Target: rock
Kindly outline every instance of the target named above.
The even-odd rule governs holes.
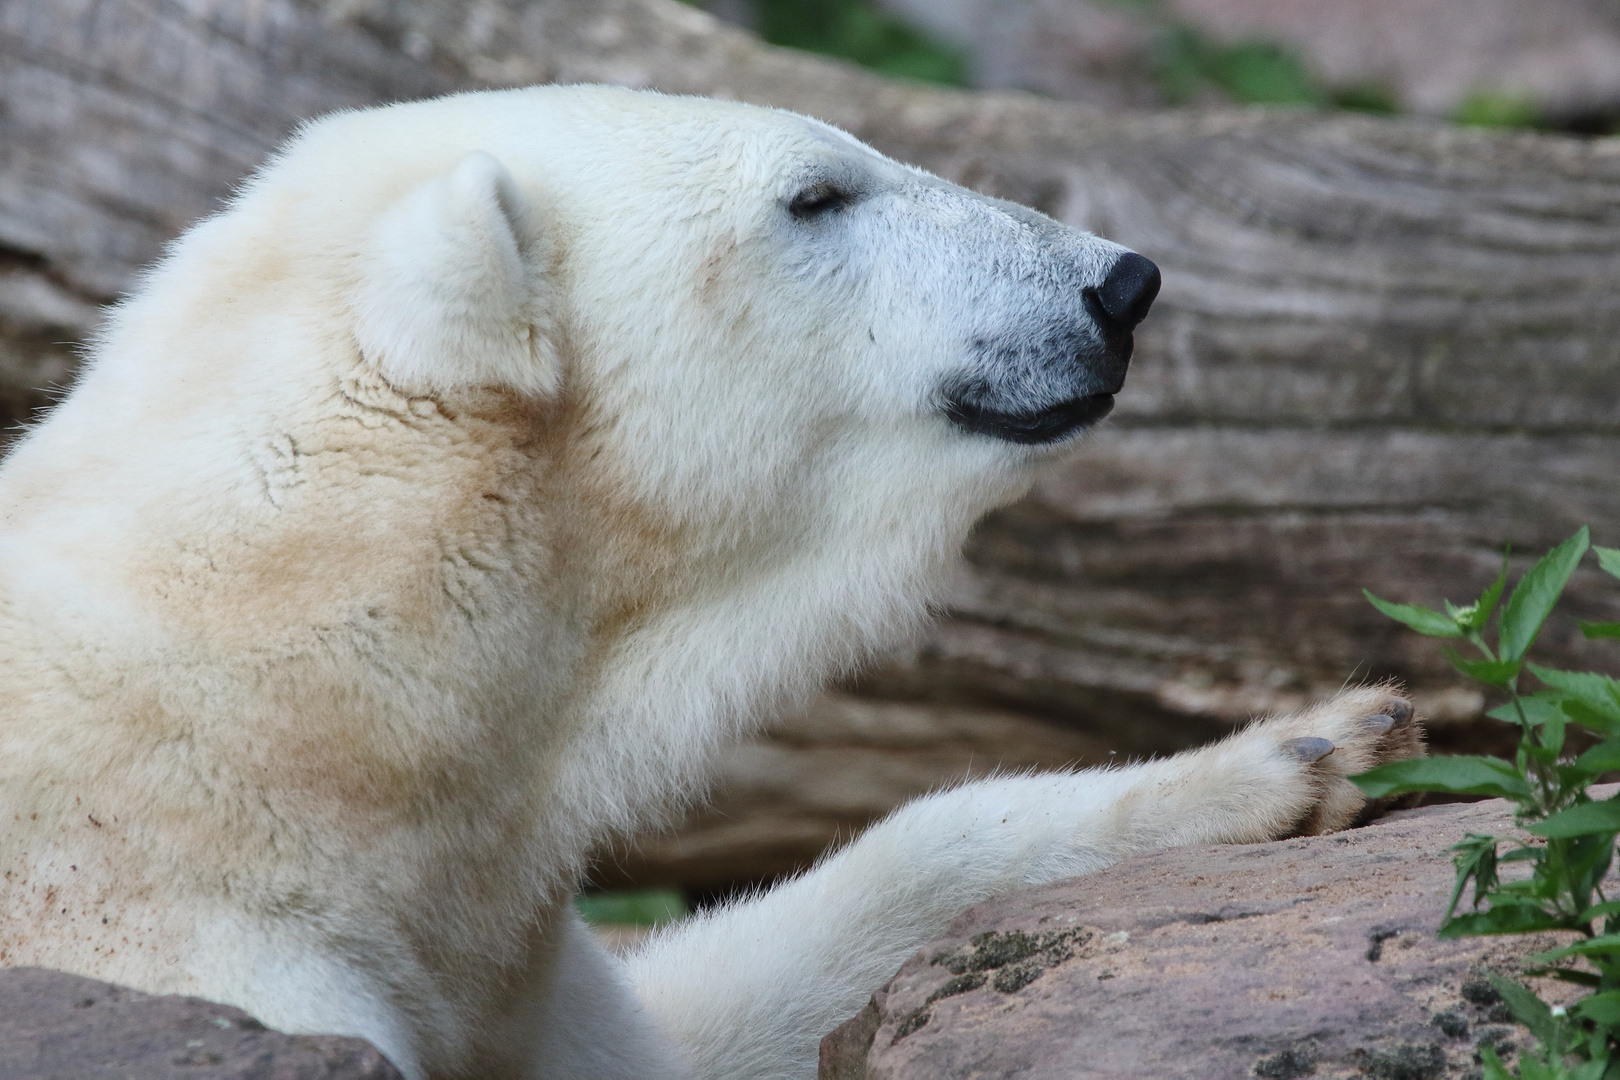
[[[1162,265],[1166,279],[1113,419],[1017,506],[992,516],[974,535],[945,619],[917,643],[721,762],[721,803],[674,835],[605,859],[599,878],[714,890],[787,872],[909,794],[999,767],[1052,767],[1175,750],[1217,737],[1254,714],[1293,707],[1352,678],[1401,677],[1415,693],[1438,750],[1505,748],[1512,735],[1480,715],[1490,703],[1454,671],[1437,643],[1400,630],[1361,600],[1362,587],[1399,601],[1469,600],[1495,574],[1503,544],[1513,545],[1516,569],[1586,522],[1599,543],[1620,544],[1620,381],[1620,144],[1295,112],[1124,113],[1006,93],[965,93],[887,81],[849,65],[774,48],[674,0],[264,0],[238,5],[193,0],[0,0],[0,408],[31,408],[75,368],[71,347],[167,239],[215,205],[300,120],[326,110],[476,87],[559,80],[615,82],[792,107],[838,124],[896,156],[1137,247]],[[1596,569],[1582,569],[1537,649],[1540,662],[1584,669],[1613,664],[1608,646],[1584,641],[1574,619],[1620,620],[1620,590]]]
[[[157,1080],[174,1076],[204,1080],[401,1080],[401,1074],[374,1048],[364,1040],[334,1036],[289,1035],[269,1030],[242,1011],[190,997],[148,995],[127,988],[59,972],[32,968],[0,969],[0,1080]]]
[[[1520,957],[1553,946],[1560,934],[1440,941],[1434,936],[1454,878],[1448,848],[1467,832],[1508,833],[1512,828],[1509,804],[1493,801],[1404,811],[1368,827],[1336,834],[1257,845],[1176,849],[1133,859],[1096,874],[1032,889],[972,908],[905,964],[864,1010],[823,1040],[820,1080],[949,1080],[953,1078],[1223,1080],[1254,1077],[1373,1077],[1433,1080],[1478,1076],[1477,1047],[1526,1046],[1529,1033],[1516,1026],[1482,973],[1515,974]],[[1567,985],[1539,979],[1537,988],[1554,1004],[1577,996]]]
[[[884,0],[882,6],[956,45],[968,55],[975,84],[987,87],[1020,87],[1073,100],[1114,107],[1167,104],[1168,82],[1155,76],[1175,35],[1189,30],[1227,47],[1254,40],[1284,46],[1296,52],[1319,84],[1330,90],[1376,89],[1400,110],[1449,118],[1483,94],[1519,104],[1538,118],[1579,126],[1612,124],[1620,115],[1620,12],[1602,0],[1319,0],[1186,0],[1125,4],[1101,0]]]

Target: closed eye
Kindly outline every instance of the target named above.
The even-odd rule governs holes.
[[[798,220],[808,220],[824,216],[844,208],[855,201],[855,193],[829,182],[820,182],[801,190],[789,201],[788,212]]]

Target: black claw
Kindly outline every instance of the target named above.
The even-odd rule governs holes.
[[[1395,717],[1384,713],[1363,718],[1362,723],[1372,735],[1383,735],[1393,728],[1397,721]]]
[[[1283,743],[1283,748],[1303,763],[1310,764],[1321,760],[1334,752],[1335,746],[1330,740],[1318,737],[1304,737],[1288,740]]]
[[[1413,706],[1408,700],[1398,699],[1383,707],[1382,713],[1392,718],[1395,725],[1404,724],[1413,717]]]

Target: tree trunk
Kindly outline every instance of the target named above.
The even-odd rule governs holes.
[[[892,155],[1133,246],[1161,263],[1166,279],[1114,419],[1019,505],[994,515],[977,530],[947,617],[925,642],[741,749],[722,766],[719,810],[604,866],[603,878],[720,888],[801,865],[832,839],[918,790],[1000,766],[1049,766],[1180,748],[1354,679],[1400,677],[1413,687],[1442,749],[1501,745],[1484,698],[1453,672],[1435,644],[1399,630],[1364,603],[1360,588],[1408,601],[1468,600],[1491,578],[1508,543],[1517,567],[1585,522],[1601,544],[1620,541],[1620,142],[1467,131],[1429,124],[1298,112],[1114,114],[1012,94],[973,94],[892,82],[840,63],[774,49],[671,0],[255,0],[0,0],[0,408],[16,419],[71,376],[76,342],[174,234],[212,209],[299,121],[326,111],[461,89],[549,81],[604,81],[786,106],[840,125]],[[1613,656],[1581,640],[1574,618],[1620,618],[1620,585],[1585,567],[1543,637],[1547,663],[1614,668]]]

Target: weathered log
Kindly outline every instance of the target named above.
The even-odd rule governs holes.
[[[1019,505],[991,517],[975,535],[946,620],[920,644],[730,759],[720,778],[736,797],[674,836],[604,866],[603,878],[717,887],[786,870],[906,794],[995,766],[1055,765],[1180,748],[1354,678],[1404,677],[1433,721],[1438,745],[1480,747],[1501,736],[1479,718],[1486,701],[1453,673],[1438,648],[1395,628],[1360,600],[1360,587],[1403,600],[1468,599],[1493,573],[1508,542],[1518,564],[1586,522],[1603,542],[1620,543],[1620,289],[1620,143],[1299,112],[1111,113],[1014,94],[972,94],[886,81],[847,65],[771,48],[672,0],[264,0],[245,6],[198,0],[0,0],[0,405],[14,417],[72,371],[75,342],[173,234],[214,207],[299,121],[328,110],[472,87],[592,80],[732,97],[816,114],[907,160],[1127,243],[1159,261],[1166,280],[1115,418]],[[1620,588],[1584,569],[1545,638],[1547,661],[1590,668],[1608,662],[1575,632],[1573,618],[1620,617]],[[903,746],[922,716],[937,734]]]

